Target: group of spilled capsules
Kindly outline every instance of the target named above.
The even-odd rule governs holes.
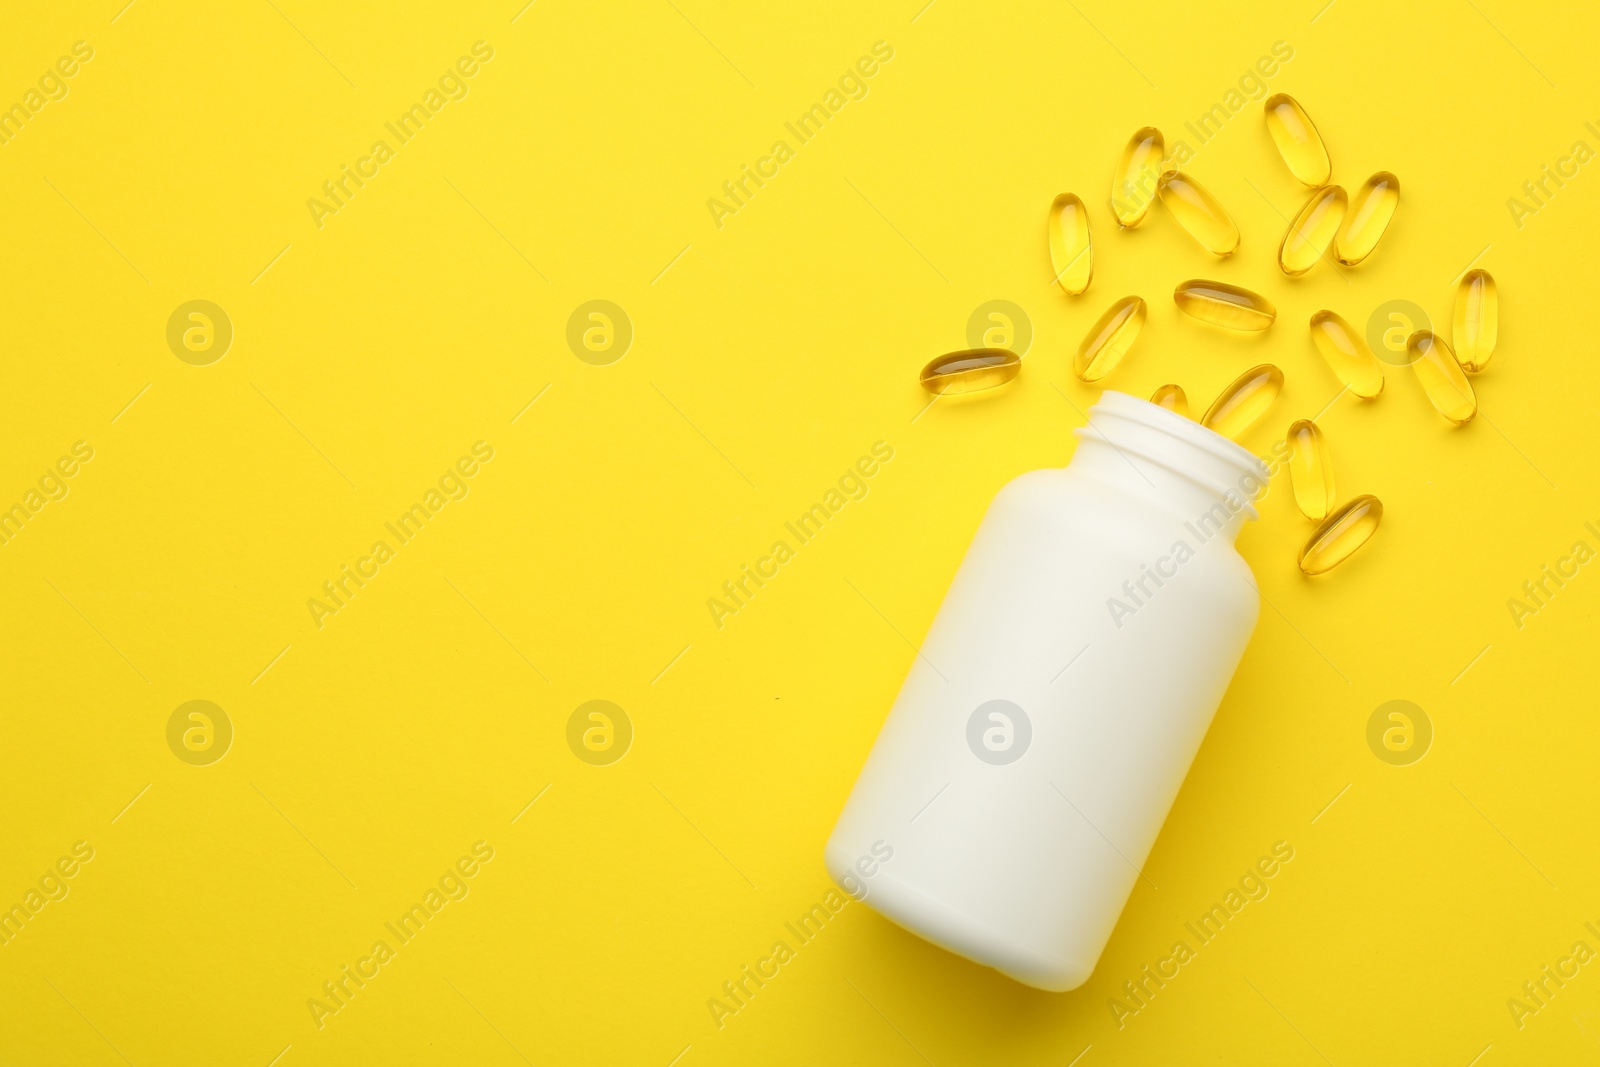
[[[1264,101],[1265,126],[1290,172],[1313,192],[1288,226],[1278,249],[1278,266],[1289,276],[1302,275],[1330,256],[1343,267],[1359,264],[1374,252],[1399,204],[1399,182],[1389,171],[1374,173],[1352,196],[1331,181],[1330,158],[1320,133],[1300,103],[1279,93]],[[1486,367],[1497,343],[1498,296],[1495,281],[1486,270],[1468,270],[1457,284],[1451,345],[1428,329],[1418,330],[1406,339],[1406,358],[1435,409],[1452,424],[1464,425],[1477,415],[1476,397],[1467,376]],[[1232,256],[1241,239],[1236,224],[1214,195],[1168,160],[1162,133],[1146,126],[1130,138],[1113,180],[1111,206],[1120,228],[1137,227],[1157,199],[1186,232],[1217,257]],[[1366,543],[1381,522],[1383,504],[1371,495],[1359,495],[1338,507],[1326,438],[1313,419],[1292,423],[1286,437],[1290,475],[1297,507],[1318,525],[1299,553],[1300,570],[1313,575],[1328,572]],[[1381,364],[1359,332],[1332,310],[1319,310],[1309,320],[1314,345],[1347,390],[1368,401],[1377,397],[1385,384]],[[1189,316],[1229,330],[1261,332],[1276,321],[1276,308],[1262,295],[1224,282],[1196,279],[1183,282],[1173,291],[1176,306]],[[1071,297],[1085,293],[1093,276],[1093,254],[1088,214],[1079,196],[1067,192],[1054,199],[1048,215],[1049,250],[1056,284]],[[1098,382],[1114,370],[1137,340],[1148,313],[1143,298],[1129,295],[1115,302],[1091,328],[1077,349],[1072,371],[1084,383]],[[1285,376],[1277,366],[1265,364],[1248,369],[1218,395],[1198,422],[1235,441],[1262,419],[1280,393]],[[985,348],[950,353],[933,360],[921,371],[921,385],[933,394],[970,393],[1003,385],[1021,372],[1021,358],[1009,349]],[[1151,401],[1188,418],[1188,400],[1181,386],[1168,384],[1157,389]]]

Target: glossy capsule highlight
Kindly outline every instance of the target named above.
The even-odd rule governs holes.
[[[1324,143],[1313,122],[1298,102],[1286,94],[1276,94],[1265,100],[1264,111],[1267,127],[1280,155],[1295,178],[1309,186],[1322,186],[1331,177],[1331,163]]]
[[[1157,190],[1161,202],[1185,230],[1203,246],[1219,257],[1228,257],[1236,251],[1240,241],[1239,229],[1222,205],[1196,180],[1176,170],[1168,170],[1158,179]]]
[[[1264,364],[1252,368],[1240,376],[1221,392],[1201,419],[1201,424],[1226,437],[1236,440],[1258,422],[1275,401],[1281,390],[1284,380],[1283,372],[1274,365]]]
[[[1391,221],[1398,205],[1400,196],[1398,180],[1392,173],[1381,171],[1372,175],[1351,196],[1345,216],[1335,238],[1335,257],[1341,265],[1352,266],[1358,264],[1372,254]]]
[[[1297,507],[1309,519],[1320,521],[1327,517],[1335,502],[1333,470],[1325,436],[1314,422],[1300,419],[1290,426],[1287,437],[1290,454],[1288,463],[1293,493]]]
[[[1290,276],[1298,276],[1310,270],[1327,252],[1346,214],[1348,198],[1344,188],[1335,185],[1320,188],[1311,195],[1289,226],[1280,245],[1278,260],[1281,269]]]
[[[1079,347],[1073,365],[1074,374],[1083,382],[1092,383],[1106,376],[1120,363],[1138,337],[1147,316],[1146,303],[1140,296],[1128,296],[1117,301],[1101,317],[1086,335]]]
[[[1381,365],[1361,335],[1343,318],[1330,310],[1321,310],[1311,315],[1310,328],[1315,346],[1338,378],[1352,393],[1364,399],[1374,399],[1382,392],[1384,381]]]
[[[1301,570],[1308,575],[1321,575],[1344,562],[1371,538],[1381,522],[1383,511],[1382,502],[1372,495],[1361,495],[1353,499],[1322,521],[1301,550],[1298,561]]]
[[[1183,389],[1174,383],[1160,386],[1152,395],[1151,402],[1163,408],[1185,417],[1189,417],[1189,407],[1187,398]]]
[[[1463,370],[1470,374],[1478,373],[1490,362],[1497,341],[1498,313],[1497,283],[1488,271],[1475,269],[1467,272],[1458,283],[1455,301],[1452,338],[1458,362]]]
[[[1021,357],[1011,350],[996,348],[981,348],[948,353],[930,361],[920,372],[920,383],[927,392],[941,395],[973,393],[997,387],[1014,379],[1021,371]]]
[[[1408,359],[1431,403],[1444,418],[1457,425],[1463,425],[1475,418],[1477,407],[1474,390],[1447,343],[1431,331],[1421,330],[1411,334],[1407,342]]]
[[[1080,295],[1089,287],[1093,271],[1093,256],[1088,214],[1081,199],[1074,194],[1065,193],[1056,197],[1051,206],[1048,218],[1049,249],[1055,281],[1069,295]]]
[[[1113,212],[1119,225],[1126,228],[1136,227],[1142,223],[1156,194],[1156,188],[1165,154],[1165,142],[1161,131],[1153,127],[1142,127],[1134,133],[1125,147],[1113,178],[1111,197]]]
[[[1252,291],[1226,283],[1200,279],[1192,279],[1181,283],[1174,289],[1174,299],[1179,309],[1194,318],[1233,330],[1246,331],[1266,330],[1275,321],[1276,313],[1274,306],[1264,297]]]

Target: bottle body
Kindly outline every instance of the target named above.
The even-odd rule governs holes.
[[[843,884],[875,844],[892,848],[893,860],[874,870],[866,902],[907,929],[1039,989],[1066,990],[1084,983],[1100,955],[1249,640],[1259,609],[1253,578],[1232,542],[1262,481],[1258,459],[1177,414],[1109,392],[1094,411],[1070,466],[1024,474],[999,491],[973,540],[827,845],[826,866]]]

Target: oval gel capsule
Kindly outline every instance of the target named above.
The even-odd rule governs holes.
[[[1418,330],[1407,341],[1408,358],[1431,403],[1445,419],[1457,425],[1464,425],[1475,417],[1477,410],[1474,390],[1447,343],[1431,331]]]
[[[1330,310],[1319,310],[1310,318],[1310,327],[1313,340],[1318,350],[1338,378],[1356,395],[1364,399],[1373,399],[1381,393],[1384,385],[1384,378],[1381,366],[1364,339],[1340,316]]]
[[[1157,190],[1162,203],[1186,231],[1211,252],[1220,257],[1231,256],[1239,245],[1240,235],[1237,226],[1220,203],[1196,180],[1175,170],[1167,170],[1158,180]]]
[[[1392,173],[1379,171],[1367,179],[1351,197],[1346,214],[1335,239],[1335,251],[1338,262],[1348,266],[1358,264],[1372,254],[1391,221],[1399,202],[1399,182]]]
[[[1156,194],[1156,187],[1165,153],[1165,144],[1163,134],[1155,127],[1144,127],[1134,133],[1125,147],[1112,183],[1111,201],[1114,214],[1120,226],[1127,228],[1137,227],[1143,221]]]
[[[1095,382],[1106,376],[1120,363],[1139,335],[1147,315],[1146,302],[1139,296],[1128,296],[1114,303],[1093,326],[1080,345],[1074,363],[1074,374],[1083,382]]]
[[[1048,218],[1049,251],[1056,282],[1069,295],[1081,295],[1088,287],[1092,278],[1093,266],[1092,248],[1088,214],[1081,199],[1074,194],[1067,193],[1057,196],[1052,204]]]
[[[1199,279],[1193,279],[1181,283],[1174,289],[1174,299],[1179,309],[1192,317],[1226,328],[1243,331],[1258,331],[1267,329],[1275,320],[1276,311],[1272,304],[1262,296],[1249,290],[1222,282]]]
[[[1342,187],[1334,185],[1321,188],[1312,194],[1288,228],[1281,243],[1278,258],[1281,269],[1290,276],[1298,276],[1310,270],[1326,254],[1346,214],[1348,196]]]
[[[1281,369],[1269,364],[1264,364],[1252,368],[1241,375],[1220,393],[1201,420],[1201,424],[1225,437],[1236,440],[1256,423],[1273,404],[1282,388],[1284,377]]]
[[[1287,442],[1290,449],[1289,468],[1294,498],[1299,509],[1308,518],[1319,521],[1325,519],[1335,502],[1333,472],[1325,436],[1314,422],[1300,419],[1289,427]]]
[[[1264,109],[1266,124],[1280,155],[1293,175],[1305,185],[1319,186],[1327,182],[1331,174],[1330,159],[1323,141],[1313,122],[1298,102],[1286,94],[1275,94],[1265,101]]]
[[[921,370],[920,383],[924,389],[934,394],[959,394],[976,392],[997,387],[1014,379],[1021,370],[1021,358],[1009,349],[981,348],[948,353],[931,361]]]
[[[1160,386],[1152,395],[1151,402],[1170,411],[1185,417],[1189,417],[1189,408],[1187,398],[1183,389],[1174,383]]]
[[[1488,364],[1493,354],[1497,340],[1498,308],[1497,283],[1488,271],[1476,269],[1467,272],[1459,282],[1455,300],[1452,339],[1459,364],[1469,374],[1479,373]]]
[[[1381,522],[1384,508],[1377,497],[1361,494],[1326,518],[1313,533],[1299,554],[1299,568],[1308,575],[1319,575],[1327,572],[1346,560],[1372,537]]]

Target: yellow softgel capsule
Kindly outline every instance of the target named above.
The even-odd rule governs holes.
[[[1330,310],[1320,310],[1311,316],[1310,327],[1313,340],[1320,353],[1338,378],[1356,395],[1364,399],[1375,399],[1383,390],[1384,378],[1381,366],[1364,339],[1345,319]]]
[[[1174,289],[1174,299],[1179,309],[1194,318],[1227,328],[1242,331],[1262,331],[1273,324],[1276,314],[1275,308],[1265,297],[1246,289],[1221,282],[1199,279],[1192,279],[1181,283]]]
[[[1391,173],[1380,171],[1368,178],[1351,197],[1346,214],[1335,238],[1335,254],[1339,263],[1349,266],[1357,265],[1371,255],[1390,223],[1398,205],[1400,196],[1398,179]]]
[[[1167,170],[1158,180],[1157,191],[1162,203],[1186,231],[1211,252],[1220,257],[1231,256],[1239,245],[1240,235],[1237,226],[1220,203],[1196,180],[1175,170]]]
[[[1155,127],[1142,127],[1134,133],[1125,147],[1112,183],[1111,203],[1118,225],[1127,228],[1137,227],[1143,221],[1154,198],[1165,150],[1164,136]]]
[[[1326,518],[1312,534],[1299,554],[1299,568],[1308,575],[1319,575],[1327,572],[1346,560],[1372,537],[1381,522],[1383,511],[1382,502],[1372,495],[1360,495]]]
[[[1264,364],[1249,369],[1222,391],[1201,419],[1201,424],[1226,437],[1236,440],[1256,423],[1273,404],[1281,390],[1284,380],[1283,372],[1274,365]]]
[[[1021,357],[1011,350],[996,348],[981,348],[948,353],[929,362],[921,371],[920,383],[926,391],[937,394],[959,394],[976,392],[997,387],[1014,379],[1021,371]]]
[[[1084,338],[1078,349],[1073,366],[1074,374],[1085,383],[1097,381],[1109,374],[1122,360],[1139,335],[1147,315],[1146,303],[1140,296],[1127,296],[1114,303],[1101,317]]]
[[[1281,269],[1290,276],[1298,276],[1310,270],[1327,252],[1346,214],[1348,198],[1344,188],[1335,185],[1321,188],[1314,192],[1290,224],[1281,243],[1278,258]]]
[[[1081,199],[1074,194],[1065,193],[1056,197],[1051,206],[1048,218],[1048,229],[1050,256],[1056,282],[1069,295],[1079,295],[1089,287],[1093,271],[1093,259],[1088,214]]]
[[[1477,413],[1475,394],[1465,374],[1447,343],[1431,331],[1419,330],[1410,336],[1407,343],[1408,358],[1431,403],[1442,416],[1452,423],[1463,425],[1471,421]]]
[[[1325,145],[1313,122],[1298,102],[1286,94],[1275,94],[1266,100],[1264,106],[1266,124],[1280,155],[1294,176],[1308,186],[1322,186],[1331,177],[1331,165]]]
[[[1319,521],[1325,518],[1335,503],[1333,472],[1325,436],[1314,422],[1300,419],[1290,426],[1287,437],[1290,453],[1288,463],[1294,498],[1299,509],[1308,518]]]
[[[1479,373],[1490,362],[1497,341],[1498,313],[1497,284],[1489,272],[1478,268],[1466,273],[1459,282],[1455,299],[1452,339],[1459,364],[1469,374]]]
[[[1160,386],[1152,395],[1151,402],[1163,408],[1185,417],[1189,417],[1189,408],[1187,398],[1183,389],[1174,383]]]

